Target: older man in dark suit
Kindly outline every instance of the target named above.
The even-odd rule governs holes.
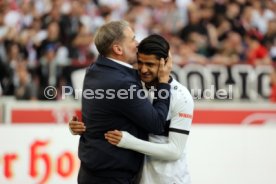
[[[158,76],[159,82],[157,86],[157,96],[152,105],[141,91],[142,87],[136,71],[132,65],[136,63],[137,42],[134,34],[128,23],[124,21],[115,21],[103,25],[97,32],[95,36],[95,44],[100,54],[95,64],[89,67],[85,76],[83,88],[82,109],[82,115],[83,121],[86,127],[86,131],[81,136],[79,144],[79,157],[81,161],[81,166],[78,177],[78,184],[111,184],[115,183],[126,184],[133,183],[135,177],[138,172],[143,160],[143,155],[134,151],[118,148],[110,144],[105,140],[104,135],[107,131],[117,129],[127,131],[138,138],[146,140],[148,133],[162,133],[164,130],[165,121],[169,110],[170,96],[169,92],[170,88],[169,82],[169,76],[172,66],[171,59],[165,64],[164,58],[160,63]]]

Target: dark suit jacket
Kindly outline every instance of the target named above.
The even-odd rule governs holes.
[[[86,127],[86,132],[81,136],[79,144],[79,157],[83,165],[84,165],[96,174],[111,177],[126,177],[137,173],[143,160],[143,155],[133,151],[116,147],[107,142],[104,138],[104,133],[110,130],[120,130],[127,131],[131,134],[146,141],[148,133],[162,133],[164,130],[164,126],[168,111],[170,97],[163,99],[156,99],[152,105],[147,98],[139,99],[137,93],[142,87],[136,70],[121,65],[102,56],[99,56],[95,64],[89,67],[85,76],[83,88],[82,105],[82,117]],[[132,88],[136,90],[131,96],[130,92],[126,99],[119,99],[117,93],[120,89],[128,90]],[[169,91],[171,85],[167,84],[159,84],[157,90],[164,89]],[[126,97],[126,95],[121,96]]]

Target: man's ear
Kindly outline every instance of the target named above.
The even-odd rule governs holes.
[[[123,50],[121,46],[117,44],[113,44],[115,45],[112,45],[112,48],[113,52],[117,54],[118,55],[122,55],[123,54]]]

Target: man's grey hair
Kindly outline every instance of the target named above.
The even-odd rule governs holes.
[[[125,35],[124,36],[124,31],[128,26],[129,28],[129,23],[123,20],[119,20],[121,21],[112,21],[108,23],[105,24],[98,29],[95,35],[94,41],[97,49],[100,55],[106,56],[110,54],[112,49],[112,44],[117,41],[119,42],[123,40]]]

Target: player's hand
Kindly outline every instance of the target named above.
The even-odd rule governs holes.
[[[108,142],[114,145],[120,144],[118,143],[121,141],[122,137],[122,132],[117,130],[113,130],[115,131],[109,131],[106,133],[105,134],[105,140],[106,138]]]
[[[72,134],[75,135],[80,135],[86,131],[86,127],[83,122],[78,121],[78,120],[77,116],[73,116],[72,120],[70,121],[69,122],[69,129],[70,129]]]
[[[169,78],[172,68],[172,56],[170,52],[169,51],[169,55],[165,63],[165,59],[163,58],[161,58],[159,65],[158,76],[159,82],[162,83],[168,83],[168,82],[170,78],[170,76]]]

